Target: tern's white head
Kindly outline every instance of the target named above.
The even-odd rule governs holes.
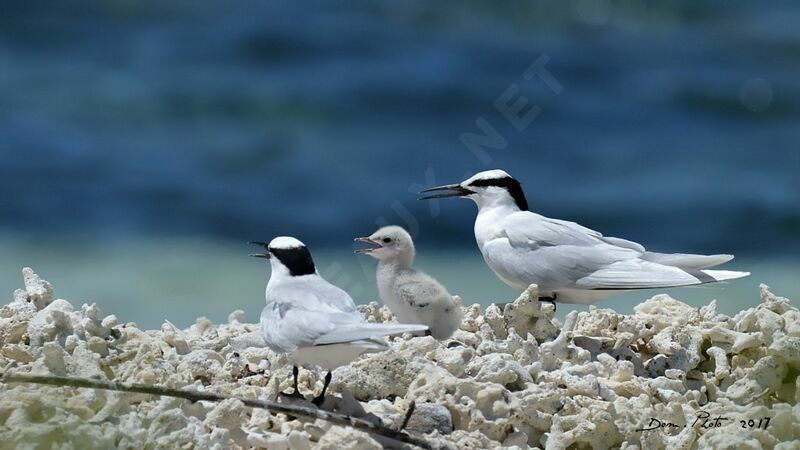
[[[316,273],[314,262],[308,249],[302,242],[295,238],[286,236],[275,237],[268,245],[266,242],[254,241],[250,242],[263,247],[268,251],[265,253],[255,254],[251,254],[251,256],[271,259],[270,261],[272,272],[272,277],[281,276],[299,276],[308,275]]]
[[[477,173],[459,184],[445,185],[426,189],[421,193],[430,193],[419,198],[426,199],[453,197],[465,197],[474,200],[479,208],[494,206],[506,206],[515,207],[521,210],[528,210],[528,205],[520,183],[506,172],[502,170],[496,169]]]
[[[381,228],[368,237],[356,238],[356,241],[367,243],[374,247],[356,250],[357,253],[367,254],[377,259],[384,261],[394,260],[405,266],[410,266],[413,261],[415,254],[415,248],[411,237],[408,232],[401,227],[397,226],[387,226]]]

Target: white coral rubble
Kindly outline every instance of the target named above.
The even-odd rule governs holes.
[[[512,303],[489,306],[483,315],[479,304],[466,307],[461,327],[450,340],[439,342],[430,337],[393,338],[389,352],[371,354],[336,370],[324,407],[396,428],[414,404],[406,429],[424,436],[435,448],[650,448],[797,448],[800,443],[800,312],[785,298],[777,297],[762,285],[760,305],[729,317],[716,313],[716,302],[698,309],[661,294],[637,306],[633,315],[621,315],[607,308],[569,313],[563,325],[553,318],[553,305],[539,303],[534,285]],[[0,309],[0,370],[49,374],[151,384],[213,392],[235,397],[274,400],[291,384],[286,359],[264,347],[256,325],[246,323],[242,311],[232,312],[227,324],[215,325],[203,318],[184,331],[165,321],[160,330],[140,331],[135,324],[121,324],[114,315],[103,317],[95,304],[75,308],[66,300],[54,299],[52,287],[27,267],[23,272],[25,288],[15,291],[13,301]],[[215,403],[97,390],[0,383],[0,448],[66,445],[70,448],[174,448],[367,449],[398,445],[384,438],[319,420],[296,418],[248,407],[236,399]],[[300,374],[300,390],[309,396],[321,389],[321,373],[303,368]],[[369,321],[393,321],[390,311],[374,303],[359,308]],[[708,426],[717,417],[727,418],[716,426]],[[769,416],[768,426],[752,426]]]

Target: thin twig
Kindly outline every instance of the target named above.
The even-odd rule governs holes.
[[[405,430],[410,420],[410,419],[414,412],[416,405],[415,401],[412,400],[412,401],[407,410],[405,414],[404,419],[399,429],[400,431]]]
[[[418,437],[358,418],[338,413],[300,406],[277,403],[277,402],[230,397],[212,393],[170,388],[159,386],[80,378],[64,377],[52,375],[43,375],[10,373],[0,373],[0,381],[6,383],[19,382],[58,386],[63,386],[98,389],[166,396],[181,398],[192,401],[208,401],[217,402],[231,398],[239,400],[247,406],[265,409],[278,413],[322,419],[338,425],[344,425],[413,445],[425,449],[432,449],[430,443]]]

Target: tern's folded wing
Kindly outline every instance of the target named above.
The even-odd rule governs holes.
[[[714,277],[700,270],[687,270],[637,259],[631,259],[614,263],[577,281],[576,286],[583,289],[628,289],[661,288],[693,285],[716,281]]]
[[[356,310],[353,299],[342,289],[328,282],[320,277],[316,277],[313,283],[313,288],[317,295],[318,299],[328,307],[345,312],[355,312]]]
[[[708,255],[688,254],[678,253],[668,254],[653,252],[647,252],[642,255],[642,259],[664,265],[695,269],[704,269],[716,266],[727,262],[733,259],[734,255],[724,254]]]
[[[300,307],[290,302],[280,303],[274,302],[267,305],[261,314],[261,329],[265,342],[273,349],[283,352],[291,352],[300,347],[373,339],[394,334],[426,330],[427,326],[412,324],[388,324],[366,323],[358,310],[351,313],[314,310]]]
[[[345,312],[351,313],[356,311],[355,305],[351,297],[343,290],[328,282],[317,274],[304,277],[288,278],[278,285],[267,289],[267,302],[291,303],[300,308],[315,311]]]
[[[290,302],[274,302],[267,305],[264,309],[261,316],[261,330],[266,344],[277,351],[290,352],[300,347],[315,345],[321,337],[335,331],[338,326],[363,320],[358,312],[350,313],[314,310],[302,307]]]
[[[543,247],[564,245],[591,246],[599,244],[606,244],[641,252],[645,251],[644,247],[635,242],[613,237],[605,237],[601,233],[583,226],[574,222],[549,218],[527,211],[521,211],[510,215],[503,224],[503,228],[512,245],[518,247]]]
[[[570,245],[527,247],[514,246],[507,238],[492,240],[483,246],[483,254],[488,264],[500,277],[513,283],[523,289],[534,282],[543,288],[569,287],[574,285],[577,281],[594,273],[618,261],[635,258],[639,255],[637,251],[603,243],[591,246],[583,245]]]
[[[361,322],[341,325],[334,330],[319,337],[314,343],[317,345],[348,342],[360,340],[367,340],[380,338],[386,336],[410,332],[425,331],[429,327],[419,324],[384,324]]]

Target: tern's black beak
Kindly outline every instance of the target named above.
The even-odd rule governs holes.
[[[254,257],[270,259],[269,246],[269,244],[264,242],[258,241],[250,241],[249,243],[254,245],[258,245],[264,247],[267,251],[264,253],[259,253],[249,254],[249,256]]]
[[[354,253],[366,254],[383,246],[378,242],[373,240],[368,237],[360,237],[353,240],[356,242],[361,242],[366,243],[372,245],[372,247],[360,249],[355,250]]]
[[[417,199],[421,200],[452,197],[462,197],[475,193],[472,191],[465,188],[458,184],[452,184],[450,185],[446,185],[429,188],[420,192],[420,194],[424,194]]]

